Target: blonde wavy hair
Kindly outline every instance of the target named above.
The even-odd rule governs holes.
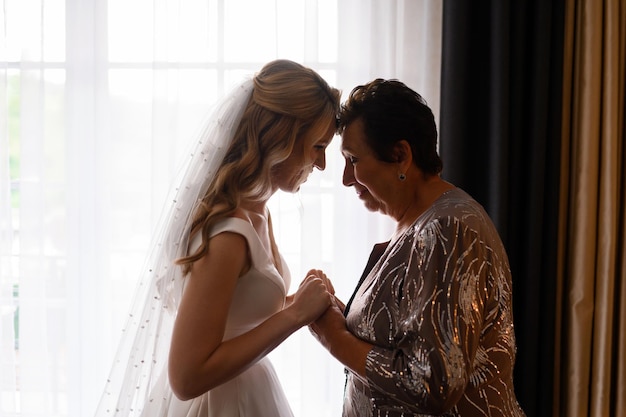
[[[323,78],[313,70],[295,62],[287,60],[275,60],[265,65],[253,78],[253,91],[236,131],[234,138],[214,179],[195,210],[188,232],[190,238],[202,232],[202,243],[195,252],[176,261],[183,269],[184,275],[189,272],[193,263],[207,254],[211,228],[218,220],[232,215],[243,202],[254,203],[266,201],[273,193],[271,172],[273,167],[287,159],[297,148],[305,146],[300,142],[311,132],[322,128],[327,129],[330,123],[336,121],[339,112],[341,92],[327,84]]]

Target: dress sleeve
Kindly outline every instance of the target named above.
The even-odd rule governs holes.
[[[432,220],[408,234],[389,258],[381,273],[392,275],[387,281],[394,282],[393,299],[388,300],[391,325],[388,345],[381,344],[371,350],[366,360],[366,376],[370,385],[378,395],[394,398],[395,402],[405,404],[404,408],[420,413],[438,414],[450,410],[460,399],[468,384],[481,336],[484,318],[490,305],[498,305],[493,300],[493,287],[490,283],[490,258],[488,246],[481,240],[479,232],[453,216]]]

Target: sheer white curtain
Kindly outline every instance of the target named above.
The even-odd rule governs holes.
[[[0,0],[0,353],[0,416],[92,416],[104,383],[151,236],[173,176],[207,108],[228,87],[274,58],[290,58],[317,69],[330,83],[349,93],[352,87],[376,77],[399,78],[423,94],[438,115],[440,33],[442,0],[371,1],[349,0]],[[387,238],[392,223],[379,215],[368,213],[351,191],[340,184],[343,166],[337,138],[329,148],[327,171],[314,173],[297,196],[278,194],[271,202],[279,246],[289,262],[296,287],[303,273],[314,266],[325,269],[334,280],[340,297],[347,300],[374,243]],[[297,416],[339,416],[344,382],[342,368],[302,329],[271,354]]]

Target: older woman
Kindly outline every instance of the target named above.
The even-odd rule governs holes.
[[[433,114],[420,95],[399,81],[378,79],[354,89],[342,109],[340,128],[345,165],[343,184],[353,187],[367,208],[391,216],[398,224],[388,243],[376,245],[353,297],[346,307],[339,301],[310,327],[315,336],[346,368],[347,378],[343,415],[347,417],[436,415],[441,416],[525,416],[514,394],[512,375],[516,351],[511,304],[511,276],[507,255],[495,227],[482,207],[466,193],[440,178],[442,163],[436,151],[437,135]]]

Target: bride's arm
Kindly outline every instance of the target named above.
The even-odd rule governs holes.
[[[288,307],[272,316],[253,330],[222,343],[227,316],[239,276],[246,266],[247,258],[247,244],[243,236],[227,232],[213,237],[209,242],[208,254],[193,265],[179,308],[173,332],[169,360],[169,377],[173,392],[182,400],[194,398],[238,375],[259,359],[267,354],[294,332],[319,316],[330,304],[330,297],[322,280],[315,278],[306,279],[293,297],[293,301]]]

